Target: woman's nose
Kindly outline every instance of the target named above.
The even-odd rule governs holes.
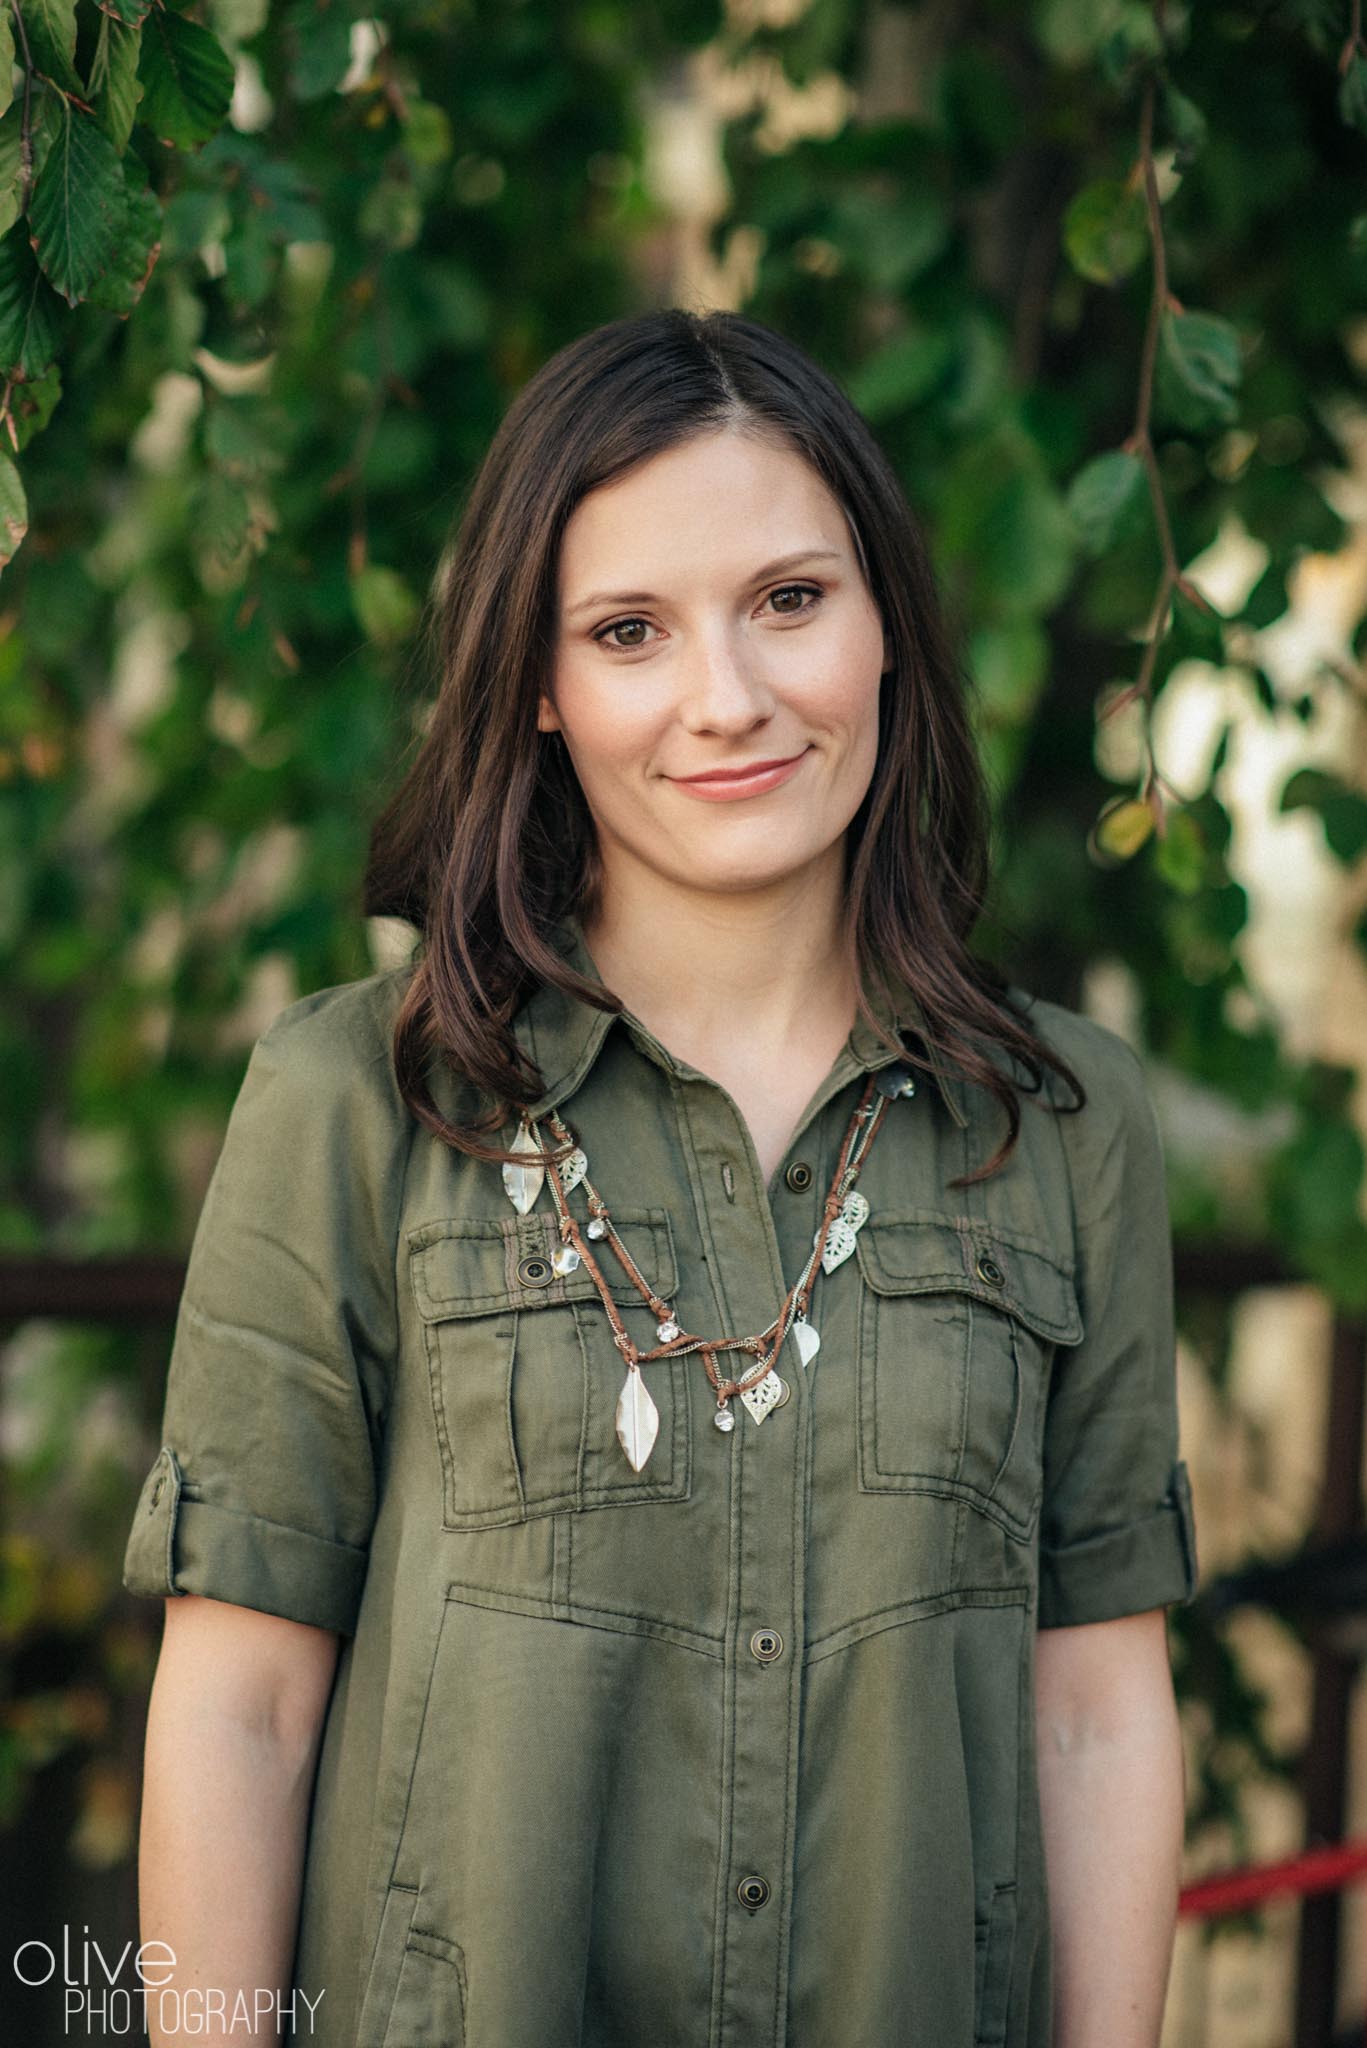
[[[731,733],[745,731],[772,715],[777,702],[758,658],[726,641],[700,646],[687,666],[687,677],[679,708],[681,720],[689,730],[713,730]]]

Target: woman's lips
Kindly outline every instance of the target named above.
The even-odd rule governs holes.
[[[810,748],[788,759],[767,763],[757,763],[751,768],[740,773],[730,772],[689,779],[669,778],[681,792],[709,802],[730,801],[763,793],[784,783],[797,771]]]

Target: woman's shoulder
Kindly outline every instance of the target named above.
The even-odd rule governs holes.
[[[255,1042],[252,1062],[290,1069],[309,1078],[314,1085],[329,1079],[339,1083],[354,1082],[382,1062],[388,1071],[394,1023],[414,967],[410,962],[346,982],[320,988],[285,1005]]]
[[[1156,1133],[1157,1118],[1144,1057],[1122,1033],[1080,1010],[1036,994],[1013,982],[1006,989],[1011,1006],[1043,1043],[1073,1070],[1087,1098],[1075,1115],[1070,1109],[1075,1097],[1065,1078],[1045,1066],[1043,1089],[1052,1103],[1069,1111],[1058,1119],[1066,1143],[1074,1152],[1109,1147],[1119,1138],[1137,1137],[1151,1143]]]

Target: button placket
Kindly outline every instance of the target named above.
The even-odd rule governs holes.
[[[788,1653],[802,1625],[805,1552],[806,1406],[790,1399],[787,1426],[751,1427],[743,1409],[729,1442],[727,1485],[740,1505],[729,1558],[730,1608],[724,1655],[733,1677],[725,1687],[720,1795],[727,1822],[721,1847],[724,1878],[717,1895],[714,2041],[775,2039],[774,1985],[782,1980],[789,1932],[800,1714],[801,1658]],[[786,1170],[770,1202],[748,1135],[722,1093],[704,1084],[687,1089],[682,1132],[699,1162],[693,1185],[706,1207],[702,1234],[713,1255],[712,1278],[723,1327],[742,1331],[762,1328],[811,1247],[812,1204],[820,1158],[815,1122],[804,1150],[812,1175],[810,1188],[788,1189]],[[749,1176],[736,1166],[736,1204],[729,1203],[719,1168],[739,1155],[749,1160]]]

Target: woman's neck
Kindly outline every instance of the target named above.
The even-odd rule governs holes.
[[[845,956],[843,863],[831,862],[766,891],[704,896],[672,886],[656,877],[623,879],[603,890],[599,908],[583,922],[584,940],[605,983],[670,1052],[713,1076],[771,1059],[805,1061],[837,1050],[855,1020],[856,983]]]

